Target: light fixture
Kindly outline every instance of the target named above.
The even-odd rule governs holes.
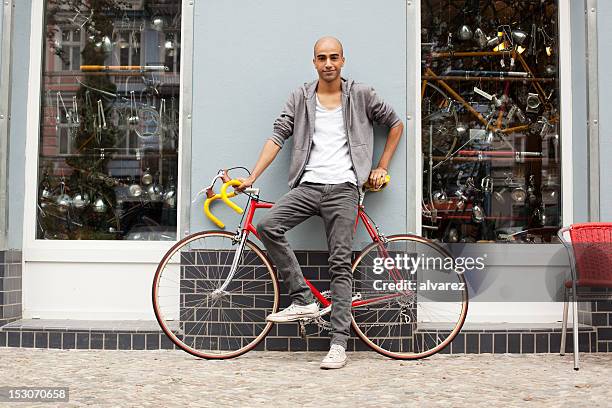
[[[60,211],[65,212],[71,206],[72,200],[69,195],[68,195],[64,193],[64,194],[59,195],[56,200],[56,202],[58,206]]]
[[[102,213],[106,212],[107,208],[107,206],[105,202],[102,197],[100,197],[96,199],[93,204],[93,208],[94,212],[98,213]]]
[[[443,203],[447,200],[447,198],[446,194],[442,191],[435,191],[433,195],[433,200],[435,204],[439,205]]]
[[[116,43],[115,43],[119,48],[124,49],[129,47],[129,42],[120,34],[118,34],[117,37]]]
[[[459,29],[457,33],[458,38],[463,41],[467,41],[472,39],[473,37],[473,33],[470,27],[464,24]]]
[[[524,203],[527,197],[527,195],[525,191],[521,186],[514,188],[511,193],[511,198],[517,203]]]
[[[101,41],[95,43],[95,47],[102,50],[104,52],[110,52],[112,49],[112,43],[109,37],[107,36],[103,36],[101,40]]]
[[[447,242],[453,243],[457,243],[459,240],[459,233],[457,229],[455,228],[450,228],[448,232],[448,237]]]
[[[153,181],[153,177],[151,173],[149,168],[147,168],[143,174],[141,178],[141,180],[142,184],[147,186],[151,184]]]
[[[128,190],[130,196],[133,197],[140,197],[142,194],[142,189],[140,185],[135,183],[129,185]]]
[[[527,39],[528,35],[525,31],[519,29],[515,29],[517,30],[512,31],[511,36],[514,42],[518,44],[519,46],[523,44],[524,44],[525,40]]]
[[[162,31],[162,30],[164,26],[164,21],[162,17],[160,16],[154,16],[151,22],[152,24],[152,28],[157,31]]]
[[[85,207],[89,204],[89,197],[87,193],[77,193],[72,199],[72,205],[77,209],[81,209]]]
[[[485,217],[484,211],[481,206],[475,204],[472,208],[472,215],[474,222],[479,223],[483,221]]]
[[[155,201],[159,200],[163,195],[163,190],[161,186],[156,183],[154,183],[149,185],[147,189],[147,193],[149,197],[150,200]]]
[[[480,27],[479,27],[475,30],[474,34],[474,38],[480,48],[480,49],[484,49],[486,46],[489,39]]]

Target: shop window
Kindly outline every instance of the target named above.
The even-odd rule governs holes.
[[[180,31],[175,33],[168,33],[165,40],[164,45],[164,54],[165,62],[166,66],[168,66],[170,70],[178,72],[180,69]]]
[[[121,31],[116,33],[116,37],[115,58],[119,61],[119,65],[125,66],[140,65],[141,63],[141,55],[140,51],[141,47],[141,38],[140,31],[131,30],[129,31]]]
[[[554,241],[562,222],[561,203],[561,155],[558,14],[557,0],[528,1],[452,0],[423,0],[421,4],[422,66],[421,102],[422,116],[423,194],[422,214],[424,235],[443,242],[521,242],[544,243]]]
[[[67,71],[78,71],[81,64],[81,53],[82,49],[81,40],[81,32],[71,27],[63,27],[60,31],[60,36],[61,40],[59,46],[62,47],[58,49],[58,57],[60,58],[62,70]]]
[[[175,240],[177,231],[178,141],[180,67],[178,63],[178,37],[181,27],[181,0],[145,2],[138,0],[45,0],[46,39],[43,52],[39,159],[37,221],[37,239],[138,240]]]

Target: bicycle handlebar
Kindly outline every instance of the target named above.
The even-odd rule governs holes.
[[[214,200],[220,199],[224,202],[231,208],[239,214],[243,214],[244,210],[229,200],[238,194],[235,191],[227,193],[227,189],[230,185],[235,186],[242,184],[240,181],[234,179],[224,183],[221,189],[221,193],[215,194],[212,190],[212,188],[207,189],[207,193],[208,197],[205,201],[204,206],[204,211],[207,217],[220,228],[223,229],[225,228],[225,224],[219,219],[211,213],[210,209],[210,205]]]
[[[225,228],[225,224],[211,213],[210,208],[210,204],[214,201],[218,199],[222,199],[222,195],[218,193],[211,197],[207,198],[204,204],[204,211],[207,217],[220,228],[223,229]],[[227,202],[232,197],[236,195],[235,191],[230,193],[226,195]],[[242,214],[243,210],[239,208],[239,211],[236,211],[240,214]]]
[[[219,193],[214,193],[213,186],[217,178],[222,178],[221,174],[227,174],[220,172],[213,180],[211,186],[200,192],[206,191],[207,197],[204,204],[204,212],[208,218],[220,228],[224,230],[225,224],[211,213],[210,208],[211,203],[216,200],[220,199],[233,210],[239,214],[243,214],[244,210],[229,199],[239,194],[235,191],[227,193],[227,188],[230,186],[238,186],[243,183],[236,179],[232,179],[224,182]],[[375,192],[380,191],[386,187],[390,181],[390,175],[387,174],[382,185],[378,189],[370,185],[369,181],[364,184],[364,189],[371,192]],[[259,194],[259,189],[255,188],[246,188],[244,193]]]

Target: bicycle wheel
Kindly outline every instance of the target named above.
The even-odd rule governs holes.
[[[193,234],[181,240],[166,253],[159,264],[154,278],[152,292],[154,312],[158,322],[166,335],[181,349],[198,357],[210,359],[224,359],[236,357],[254,348],[267,335],[273,324],[265,321],[267,314],[278,311],[279,299],[279,286],[270,262],[260,249],[247,239],[244,248],[235,263],[235,273],[225,288],[221,288],[228,278],[240,244],[231,233],[220,231],[206,231]]]
[[[417,359],[432,355],[448,346],[461,329],[466,317],[468,306],[468,295],[463,274],[455,272],[453,259],[448,252],[441,247],[421,237],[410,235],[387,236],[387,243],[372,243],[361,252],[353,264],[353,294],[359,294],[361,299],[353,303],[353,327],[358,336],[374,350],[386,356],[397,359]]]
[[[461,134],[462,126],[459,121],[458,104],[455,100],[450,97],[439,87],[428,81],[425,85],[421,103],[422,115],[422,150],[424,155],[428,157],[430,149],[433,155],[447,157],[453,153]],[[430,138],[432,146],[430,148]]]

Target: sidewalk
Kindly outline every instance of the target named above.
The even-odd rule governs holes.
[[[576,373],[573,369],[572,356],[542,355],[440,355],[421,361],[392,361],[371,352],[349,353],[349,365],[343,370],[324,371],[317,368],[324,353],[252,352],[236,359],[225,361],[201,361],[181,351],[94,351],[0,348],[0,386],[70,386],[70,402],[60,406],[183,407],[214,407],[290,406],[294,407],[325,406],[363,406],[374,407],[411,406],[480,407],[539,406],[606,407],[612,402],[612,354],[582,354],[582,369]],[[52,403],[0,403],[0,406],[29,406],[51,407]]]

